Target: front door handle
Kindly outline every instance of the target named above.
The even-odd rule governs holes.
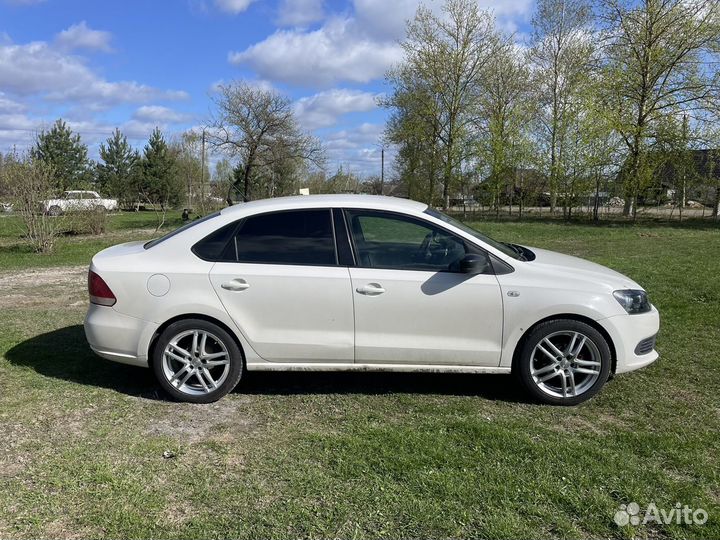
[[[248,289],[250,285],[242,278],[237,278],[230,281],[221,284],[221,288],[231,291],[242,291]]]
[[[370,296],[376,296],[384,293],[385,289],[381,285],[377,283],[370,283],[362,287],[358,287],[356,290],[358,293]]]

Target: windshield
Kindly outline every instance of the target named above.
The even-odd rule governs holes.
[[[144,249],[149,249],[180,233],[194,226],[204,222],[220,215],[220,212],[216,212],[206,216],[189,222],[182,226],[174,230],[159,238],[150,241],[144,244]]]
[[[518,260],[524,259],[523,253],[517,249],[508,244],[499,242],[485,235],[463,223],[447,215],[432,208],[428,207],[425,211],[426,214],[438,219],[470,234],[476,238],[489,245],[508,256]]]

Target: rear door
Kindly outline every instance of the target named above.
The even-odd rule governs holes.
[[[227,311],[258,354],[266,360],[276,362],[333,362],[352,363],[354,355],[353,316],[352,298],[348,268],[339,266],[333,232],[331,209],[308,209],[275,212],[251,216],[242,221],[230,242],[222,261],[215,264],[210,274],[212,284]]]
[[[497,366],[500,359],[503,318],[502,296],[498,282],[489,264],[485,273],[471,275],[458,272],[458,263],[467,254],[481,251],[448,231],[424,220],[401,214],[368,210],[346,210],[345,215],[350,230],[358,266],[351,269],[355,316],[355,363],[438,364]]]

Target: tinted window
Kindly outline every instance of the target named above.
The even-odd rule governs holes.
[[[231,241],[238,226],[238,222],[233,222],[215,231],[193,246],[192,251],[199,257],[207,261],[222,262],[235,262],[237,259],[234,242]]]
[[[461,222],[450,217],[443,213],[429,207],[425,212],[425,213],[454,226],[474,236],[480,240],[507,255],[515,259],[521,259],[524,255],[516,250],[483,234]]]
[[[381,212],[353,210],[347,212],[352,236],[360,266],[378,268],[435,271],[453,271],[458,263],[466,254],[466,248],[463,241],[446,231],[431,224],[406,216]]]
[[[145,249],[149,249],[182,232],[194,226],[207,221],[216,217],[220,215],[220,212],[214,213],[190,222],[174,230],[159,238],[150,241],[143,245]]]
[[[337,263],[334,244],[330,209],[279,212],[249,217],[243,222],[235,239],[238,261],[252,263],[315,265],[333,265]]]

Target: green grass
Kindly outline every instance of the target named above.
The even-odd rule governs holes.
[[[19,216],[0,216],[0,269],[19,269],[29,267],[44,267],[79,264],[88,264],[94,254],[105,248],[118,243],[141,239],[150,239],[160,235],[181,225],[180,212],[168,212],[164,226],[159,233],[155,233],[158,221],[154,212],[147,211],[143,212],[130,212],[112,213],[108,215],[107,234],[100,237],[82,237],[60,236],[53,252],[49,254],[37,255],[23,240],[23,228]]]
[[[113,364],[94,357],[87,349],[80,324],[84,313],[82,271],[53,277],[42,290],[7,269],[85,264],[95,249],[135,235],[148,236],[147,227],[123,216],[107,239],[72,238],[52,257],[3,252],[0,261],[0,355],[0,537],[208,538],[369,537],[578,538],[720,538],[720,407],[717,344],[720,340],[720,235],[718,229],[481,222],[475,225],[495,238],[579,255],[613,267],[644,284],[661,313],[660,360],[648,368],[614,378],[597,398],[575,409],[529,404],[510,377],[403,374],[248,374],[235,392],[213,405],[197,406],[164,401],[147,370]],[[619,506],[633,501],[669,510],[678,502],[709,511],[705,526],[675,524],[617,527],[612,519]]]

